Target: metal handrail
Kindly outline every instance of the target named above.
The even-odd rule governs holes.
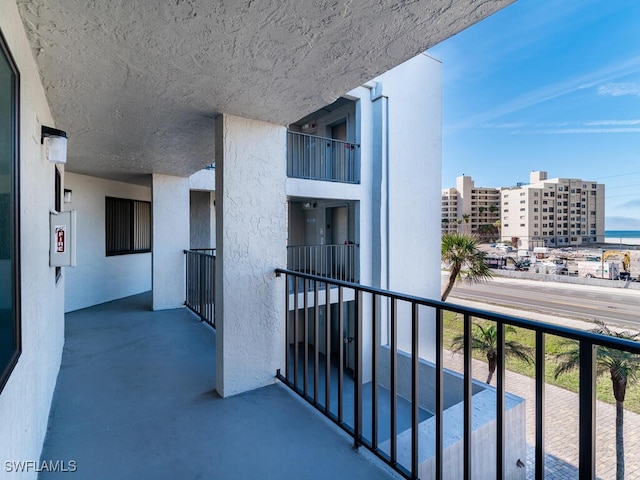
[[[287,136],[287,177],[346,183],[360,183],[359,144],[312,135],[288,131]]]
[[[214,302],[215,298],[215,255],[193,249],[191,250],[184,250],[186,269],[186,293],[185,306],[186,306],[200,316],[201,320],[215,328],[215,306]],[[200,250],[213,251],[214,254],[216,249],[197,249]]]
[[[420,316],[425,314],[419,307],[430,307],[429,316],[435,325],[432,333],[435,337],[435,478],[442,480],[444,464],[444,422],[443,313],[448,310],[462,315],[464,327],[463,461],[461,478],[471,479],[471,460],[476,447],[472,442],[472,410],[473,380],[471,371],[472,351],[472,318],[478,318],[496,322],[498,362],[496,372],[496,479],[506,479],[505,449],[508,443],[505,428],[506,401],[505,380],[505,325],[533,330],[536,335],[535,359],[536,417],[535,478],[545,478],[545,337],[550,334],[579,342],[579,450],[578,467],[580,479],[595,478],[595,382],[597,345],[640,355],[640,343],[629,340],[457,305],[286,269],[276,269],[276,276],[285,276],[287,284],[285,300],[286,324],[285,374],[278,370],[277,377],[346,431],[353,437],[354,447],[365,446],[407,479],[417,479],[419,474],[419,383],[420,359],[418,353]],[[386,305],[389,336],[391,418],[389,451],[385,451],[378,443],[378,388],[372,388],[372,417],[363,420],[363,363],[371,362],[371,385],[378,385],[378,367],[377,352],[380,345],[380,318],[384,314],[381,305]],[[398,393],[398,326],[401,321],[409,322],[411,331],[410,376],[411,425],[410,430],[410,466],[398,460],[398,448],[395,399]],[[332,324],[342,334],[345,322],[347,291],[354,320],[354,334],[349,345],[355,352],[353,372],[354,390],[353,397],[345,397],[343,384],[345,345],[339,341],[338,352],[332,352],[330,339]],[[338,370],[337,409],[331,404],[331,369]],[[397,307],[400,302],[410,305],[410,317],[398,318]],[[371,299],[370,316],[364,317],[363,298]],[[374,345],[367,359],[363,355],[364,344]],[[324,371],[323,375],[318,352],[324,348]],[[347,420],[344,413],[347,408],[353,408],[352,421]],[[324,307],[324,326],[320,325],[319,308]],[[368,421],[369,433],[363,435],[363,421]],[[337,366],[331,364],[331,355],[338,357]],[[319,395],[320,388],[324,388],[324,401]],[[365,328],[371,338],[364,339]],[[346,405],[349,398],[353,405]]]

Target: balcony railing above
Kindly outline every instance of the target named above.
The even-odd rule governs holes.
[[[356,184],[360,183],[359,145],[334,139],[293,132],[287,132],[287,176],[294,178],[298,178]]]
[[[315,245],[293,246],[287,247],[287,266],[289,270],[315,275],[327,278],[346,281],[355,283],[359,282],[359,245],[355,244],[339,244],[337,245]]]

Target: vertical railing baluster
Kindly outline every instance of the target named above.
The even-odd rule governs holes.
[[[596,348],[589,340],[580,340],[579,387],[579,480],[590,480],[595,478],[595,424],[596,420],[595,399]]]
[[[541,331],[536,331],[536,346],[535,355],[536,371],[535,376],[536,380],[535,393],[536,398],[535,402],[536,428],[535,432],[536,436],[535,451],[535,478],[540,479],[544,479],[545,465],[545,425],[544,421],[545,415],[545,387],[546,383],[545,374],[545,357],[546,347],[545,334]]]
[[[397,374],[397,298],[391,297],[391,325],[390,334],[391,338],[390,363],[390,457],[392,465],[397,464]]]
[[[496,386],[496,429],[497,427],[496,436],[497,447],[496,458],[496,480],[504,480],[505,454],[504,455],[505,445],[505,420],[504,422],[505,409],[505,325],[501,322],[496,323],[497,334],[496,341],[497,345]]]
[[[309,339],[308,324],[309,320],[308,303],[309,281],[305,278],[303,281],[303,306],[304,310],[303,317],[304,352],[303,367],[303,392],[306,397],[308,393],[308,367],[309,345]]]
[[[210,273],[211,271],[210,264],[208,255],[203,254],[204,265],[205,271],[205,279],[206,283],[205,288],[205,302],[204,300],[205,320],[211,324],[210,310],[211,280]]]
[[[338,286],[338,321],[339,343],[338,381],[338,420],[342,425],[343,419],[343,399],[344,387],[343,382],[344,368],[344,346],[346,338],[344,331],[344,321],[343,298],[343,286]]]
[[[289,307],[290,303],[289,296],[290,295],[289,288],[289,284],[290,278],[289,274],[285,274],[285,331],[285,376],[288,382],[290,379],[290,353],[289,340],[291,332],[290,321],[290,312]]]
[[[298,373],[299,351],[299,335],[298,331],[299,317],[299,300],[298,296],[299,286],[299,277],[293,277],[294,312],[293,317],[293,327],[294,359],[293,367],[294,377],[294,385],[297,390],[298,388],[298,382],[299,378]]]
[[[318,404],[319,376],[319,301],[319,288],[318,281],[314,281],[314,354],[313,377],[313,385],[314,393],[313,391],[314,405],[317,406]]]
[[[330,393],[331,377],[331,298],[330,283],[326,281],[325,286],[325,413],[330,413],[330,401],[331,397]]]
[[[419,313],[418,304],[412,301],[412,367],[411,390],[412,391],[411,408],[412,439],[411,444],[411,474],[413,479],[418,479],[419,457],[419,364]]]
[[[472,359],[472,328],[471,318],[469,314],[465,312],[463,330],[464,328],[464,435],[463,476],[464,480],[471,480],[472,454]]]
[[[378,316],[378,299],[376,295],[372,293],[372,354],[371,358],[372,362],[372,378],[371,382],[372,388],[372,431],[371,440],[373,449],[378,449],[378,364],[379,327]]]
[[[436,426],[435,449],[435,467],[436,473],[435,480],[443,480],[443,456],[444,428],[443,424],[444,398],[444,384],[443,365],[444,361],[443,334],[443,312],[440,308],[436,308],[435,356],[435,362],[436,367],[435,374],[435,420]]]
[[[362,340],[362,291],[359,289],[355,289],[355,322],[354,327],[355,333],[354,377],[354,448],[358,448],[361,443],[362,435],[362,353],[363,349]]]

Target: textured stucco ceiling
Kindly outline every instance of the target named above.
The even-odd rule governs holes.
[[[213,161],[213,122],[220,112],[286,125],[335,100],[339,96],[511,3],[514,0],[408,0],[333,1],[325,0],[245,0],[223,1],[199,0],[17,0],[57,126],[69,133],[68,170],[114,178],[122,174],[164,173],[187,176]]]

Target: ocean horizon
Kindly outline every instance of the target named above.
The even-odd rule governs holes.
[[[640,238],[640,230],[605,230],[605,237],[626,238]]]

